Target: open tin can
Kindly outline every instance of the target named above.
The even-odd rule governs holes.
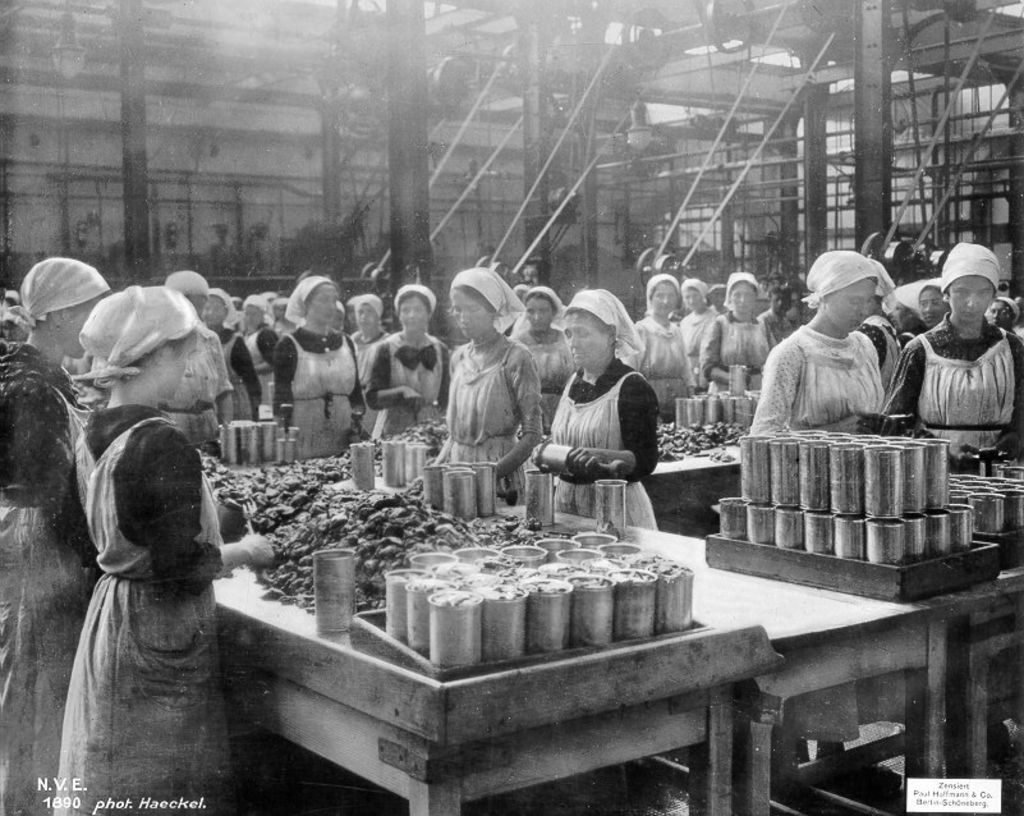
[[[455,589],[436,591],[428,597],[430,634],[429,659],[436,666],[446,668],[479,664],[482,656],[482,611],[483,597],[477,592]]]
[[[612,580],[606,576],[594,573],[578,573],[567,578],[573,589],[571,600],[570,645],[574,647],[602,646],[610,644],[613,638],[614,606],[614,589]]]

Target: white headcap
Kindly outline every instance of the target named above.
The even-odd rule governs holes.
[[[573,297],[566,309],[566,315],[575,310],[581,310],[590,314],[606,325],[614,328],[616,340],[616,351],[620,357],[640,353],[642,346],[634,324],[622,302],[609,291],[602,289],[582,290]]]
[[[347,302],[348,307],[357,313],[361,305],[365,304],[370,305],[377,315],[378,319],[383,318],[384,306],[383,301],[377,295],[370,293],[366,293],[353,296]]]
[[[817,309],[823,298],[858,282],[869,279],[876,281],[876,292],[879,279],[879,272],[875,262],[857,252],[845,250],[823,252],[813,263],[807,274],[806,284],[810,294],[803,300],[813,309]]]
[[[95,268],[74,259],[56,257],[44,260],[34,265],[23,280],[20,290],[20,305],[12,306],[9,313],[17,321],[31,328],[50,313],[85,303],[109,291],[109,285]]]
[[[962,242],[955,245],[946,258],[942,268],[941,279],[941,290],[944,294],[953,282],[960,278],[970,276],[979,276],[988,279],[992,284],[994,289],[998,290],[1000,279],[1000,268],[998,260],[992,251],[985,247],[975,244]]]
[[[522,299],[525,307],[533,296],[543,297],[551,303],[553,310],[553,315],[550,327],[557,329],[563,329],[562,315],[564,315],[565,307],[563,302],[552,288],[541,285],[528,288]],[[517,317],[511,333],[511,337],[516,337],[524,332],[529,331],[529,322],[525,311]]]
[[[208,296],[210,289],[208,283],[204,277],[196,272],[189,270],[183,270],[169,274],[165,280],[165,286],[186,296]]]
[[[211,288],[208,293],[209,297],[214,297],[224,304],[227,312],[224,322],[224,326],[231,327],[236,326],[240,318],[239,314],[230,295],[225,290],[218,288]]]
[[[475,267],[458,273],[451,282],[451,289],[458,287],[468,287],[475,291],[489,303],[496,313],[495,326],[499,332],[503,332],[514,323],[518,315],[525,311],[524,305],[504,279],[493,270],[483,267]]]
[[[697,278],[688,278],[683,280],[680,289],[682,291],[688,288],[696,289],[703,297],[706,301],[709,293],[709,287],[707,283]]]
[[[752,285],[757,293],[758,289],[758,284],[756,279],[751,273],[743,272],[734,272],[728,276],[726,286],[725,301],[728,303],[733,290],[736,285],[742,283]]]
[[[437,297],[429,288],[420,284],[406,284],[399,288],[394,298],[394,307],[397,313],[401,302],[407,295],[414,294],[418,295],[425,299],[428,309],[431,314],[435,311],[437,303]]]
[[[313,275],[303,279],[296,286],[289,298],[284,318],[299,328],[305,323],[305,316],[307,312],[307,300],[317,287],[323,285],[335,285],[333,281],[326,277]]]

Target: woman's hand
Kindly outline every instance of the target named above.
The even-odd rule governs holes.
[[[229,569],[240,566],[249,566],[257,569],[273,565],[276,556],[268,540],[264,536],[256,534],[248,534],[235,543],[224,545],[221,549],[222,560],[225,567]]]

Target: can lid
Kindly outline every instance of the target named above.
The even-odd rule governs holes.
[[[472,591],[455,589],[446,589],[434,593],[428,599],[428,603],[433,606],[444,607],[468,607],[478,605],[483,602],[483,598],[481,594]]]
[[[573,585],[567,581],[553,578],[543,575],[538,575],[533,577],[523,579],[520,584],[529,592],[539,594],[547,594],[551,595],[572,593]]]

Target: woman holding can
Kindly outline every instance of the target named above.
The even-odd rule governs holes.
[[[647,315],[636,324],[636,330],[642,348],[637,363],[637,368],[653,389],[658,399],[660,415],[664,421],[672,422],[675,415],[675,399],[690,396],[694,385],[688,362],[685,343],[680,325],[671,322],[669,316],[681,306],[681,290],[679,284],[672,275],[662,273],[652,276],[646,287]]]
[[[232,813],[225,723],[216,644],[216,611],[211,579],[225,566],[267,566],[274,555],[264,538],[252,535],[234,544],[222,545],[212,491],[204,478],[199,453],[157,407],[177,386],[195,342],[199,319],[183,296],[166,288],[133,286],[100,302],[81,331],[82,344],[95,360],[88,377],[110,390],[108,407],[91,415],[77,447],[79,478],[87,487],[83,504],[102,575],[92,595],[75,658],[64,717],[59,769],[64,778],[84,780],[76,813],[92,813],[107,799],[195,800],[204,797],[210,813]]]
[[[640,480],[652,473],[658,461],[658,401],[655,392],[642,375],[622,362],[621,357],[636,354],[641,342],[623,304],[608,291],[597,289],[578,292],[566,309],[566,334],[577,370],[566,386],[552,425],[551,442],[574,448],[567,461],[567,471],[561,474],[555,490],[555,509],[593,518],[596,512],[596,479],[608,477],[608,464],[617,461],[623,463],[625,472],[618,477],[626,479],[626,525],[649,529],[657,529],[652,505]]]
[[[394,305],[402,330],[378,342],[373,349],[366,384],[366,400],[370,408],[378,411],[372,434],[375,439],[390,436],[420,422],[443,420],[447,408],[449,385],[449,355],[447,346],[427,332],[431,316],[436,306],[436,297],[429,288],[415,283],[400,287],[395,297]]]
[[[951,250],[943,266],[940,285],[951,311],[937,326],[913,339],[902,352],[883,410],[888,414],[912,414],[921,430],[937,437],[950,440],[950,455],[955,467],[966,467],[979,449],[995,447],[1014,460],[1021,454],[1022,396],[1024,392],[1024,343],[1016,336],[988,323],[984,315],[995,296],[1000,277],[999,261],[988,248],[968,243],[959,243]]]
[[[878,414],[884,398],[877,355],[870,339],[856,330],[871,311],[881,283],[878,271],[870,259],[851,251],[830,251],[818,257],[807,274],[809,296],[804,300],[816,312],[809,324],[799,328],[771,351],[765,364],[762,390],[751,429],[753,435],[789,430],[819,429],[850,432],[857,429],[862,414]]]
[[[760,387],[761,371],[770,350],[769,341],[764,325],[758,322],[755,314],[758,292],[757,280],[750,273],[736,272],[729,276],[726,288],[726,303],[728,311],[714,320],[706,331],[701,350],[700,364],[703,376],[710,382],[709,389],[711,393],[728,392],[730,385],[730,366],[736,365],[745,366],[747,370],[747,388],[756,390]]]
[[[347,448],[354,433],[358,433],[364,408],[354,344],[345,334],[331,330],[330,325],[335,316],[338,293],[335,284],[326,277],[312,275],[301,280],[289,297],[286,320],[299,327],[279,340],[274,353],[275,383],[274,412],[290,426],[299,427],[298,459],[337,455]],[[285,405],[293,406],[289,413]]]
[[[541,403],[544,433],[549,432],[551,423],[564,387],[574,369],[561,320],[565,306],[554,290],[546,286],[535,286],[526,290],[524,297],[525,312],[517,319],[510,336],[528,348],[537,366],[541,381]]]
[[[525,307],[506,282],[494,270],[478,267],[460,272],[453,278],[450,289],[451,311],[458,328],[470,342],[453,352],[451,363],[451,386],[447,414],[450,436],[438,456],[437,462],[497,462],[496,475],[506,498],[524,494],[523,465],[541,438],[540,378],[532,355],[522,344],[503,335]]]

